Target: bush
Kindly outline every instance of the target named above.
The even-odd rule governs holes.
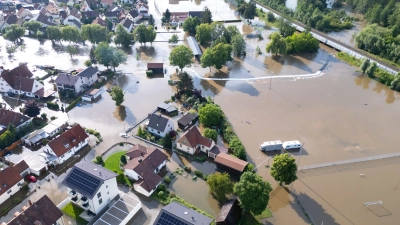
[[[174,95],[172,95],[171,98],[172,101],[176,101],[174,100],[176,99]]]
[[[165,185],[164,184],[160,184],[157,189],[158,191],[162,191],[165,192],[167,190]]]
[[[195,170],[194,173],[196,176],[202,178],[204,174],[200,171],[199,170]]]
[[[104,161],[101,155],[97,156],[96,155],[95,162],[95,163],[100,165],[104,165]]]
[[[267,19],[270,23],[271,22],[275,21],[275,17],[273,13],[272,12],[268,12],[267,15]]]
[[[59,108],[59,105],[57,103],[51,102],[50,101],[46,103],[48,108],[53,110],[57,110],[58,112]]]
[[[157,195],[159,196],[157,197],[164,198],[164,194],[165,195],[163,191],[160,191],[160,193],[159,191]]]
[[[176,196],[176,194],[172,192],[169,194],[170,199],[171,198],[175,198]]]
[[[127,160],[125,155],[121,155],[120,160],[123,165],[126,165],[127,164]]]
[[[191,173],[192,172],[192,168],[188,166],[184,166],[184,170],[189,173]]]
[[[171,182],[171,178],[167,176],[168,177],[165,177],[164,181],[166,184],[170,184]]]
[[[147,76],[152,76],[153,75],[153,71],[151,70],[147,70],[146,73]]]
[[[45,120],[47,119],[47,114],[46,113],[42,113],[41,116],[42,119]]]
[[[66,113],[67,112],[74,108],[76,105],[77,104],[82,101],[82,98],[80,97],[78,98],[71,103],[68,107],[66,107],[65,111],[66,109]]]
[[[117,182],[118,183],[122,183],[122,184],[126,183],[125,178],[125,177],[124,173],[119,173],[116,178]]]
[[[229,142],[229,146],[233,153],[233,155],[240,159],[245,160],[246,160],[246,154],[245,149],[240,140],[236,137]]]
[[[18,198],[13,199],[13,203],[15,204],[20,202],[21,200],[21,198],[20,198],[16,197]]]

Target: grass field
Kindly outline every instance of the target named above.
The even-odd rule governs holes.
[[[117,152],[111,155],[105,160],[104,161],[104,167],[111,171],[118,173],[117,182],[124,184],[126,184],[132,188],[133,182],[127,178],[124,174],[124,172],[120,167],[120,159],[122,155],[125,155],[126,151],[119,151],[121,152]]]
[[[84,219],[79,216],[80,214],[84,212],[85,211],[81,208],[75,205],[70,202],[61,210],[67,215],[73,218],[77,221],[78,224],[85,225],[89,223]]]

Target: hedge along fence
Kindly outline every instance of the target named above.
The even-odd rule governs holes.
[[[54,110],[58,110],[57,111],[59,110],[59,105],[57,103],[51,102],[50,101],[45,104],[47,104],[47,108]]]
[[[71,103],[67,108],[66,106],[66,110],[65,108],[66,112],[67,112],[73,109],[78,103],[82,101],[82,97],[80,97],[78,98]]]

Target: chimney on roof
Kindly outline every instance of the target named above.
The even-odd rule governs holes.
[[[138,161],[139,163],[142,162],[142,158],[139,158]]]
[[[19,216],[20,215],[20,211],[19,213],[18,211],[14,213],[14,216],[15,218]]]
[[[100,176],[102,176],[102,174],[103,173],[99,172]]]

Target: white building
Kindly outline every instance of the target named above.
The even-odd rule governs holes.
[[[175,130],[174,129],[174,125],[173,121],[165,117],[160,114],[154,114],[154,113],[148,115],[148,120],[145,125],[147,126],[147,130],[151,133],[158,136],[163,137],[171,131]]]
[[[23,94],[29,97],[43,97],[44,93],[44,86],[38,81],[32,78],[33,75],[26,65],[21,65],[9,71],[4,69],[4,71],[0,69],[1,76],[0,81],[0,92],[10,92],[16,94]]]
[[[177,147],[178,149],[193,155],[198,153],[201,151],[207,154],[208,156],[208,151],[209,151],[215,146],[215,142],[212,139],[202,136],[200,132],[196,126],[193,126],[177,140]]]
[[[160,176],[158,174],[165,165],[168,158],[162,151],[156,148],[147,148],[139,144],[132,148],[126,153],[127,163],[123,168],[126,176],[137,181],[134,184],[134,190],[148,197],[155,191],[159,184],[161,184],[163,178]]]
[[[29,174],[29,167],[26,163],[25,161],[22,161],[15,165],[12,165],[2,170],[0,170],[0,205],[3,203],[13,195],[19,191],[24,183],[25,183],[24,178],[25,176]]]
[[[4,129],[7,129],[8,125],[11,124],[15,126],[17,130],[27,125],[31,122],[33,118],[30,118],[24,115],[23,114],[8,110],[4,108],[0,108],[0,131]]]
[[[73,127],[51,141],[47,145],[43,147],[43,152],[48,154],[48,160],[55,164],[61,164],[63,163],[74,155],[85,146],[89,143],[89,136],[81,126],[78,124]]]
[[[80,72],[75,76],[81,77],[84,85],[85,85],[88,87],[93,85],[98,79],[98,74],[97,76],[98,71],[97,67],[94,67],[90,66],[85,69],[81,69],[77,70]]]
[[[75,165],[67,175],[62,184],[68,187],[68,193],[72,202],[82,208],[90,211],[96,214],[100,212],[105,207],[118,195],[119,190],[118,190],[116,178],[117,174],[110,171],[100,166],[90,162],[80,162]]]
[[[68,90],[73,91],[76,93],[80,93],[83,89],[84,84],[83,79],[82,77],[70,75],[68,74],[62,73],[58,75],[55,81],[56,87],[57,85],[57,89],[58,93],[60,90]]]

